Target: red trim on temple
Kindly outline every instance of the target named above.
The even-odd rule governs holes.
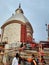
[[[26,42],[26,25],[21,24],[21,42]]]
[[[28,35],[27,37],[27,41],[30,42],[32,42],[32,37]]]

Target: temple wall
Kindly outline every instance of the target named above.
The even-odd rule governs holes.
[[[2,41],[7,41],[8,43],[12,43],[19,42],[20,41],[21,29],[21,25],[17,23],[12,23],[8,25],[4,28],[3,37]]]

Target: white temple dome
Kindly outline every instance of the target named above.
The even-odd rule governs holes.
[[[15,14],[11,14],[13,15],[5,22],[13,21],[11,20],[18,20],[23,22],[21,23],[25,23],[29,21],[28,20],[24,15],[24,13],[22,9],[21,10],[21,5],[18,6],[20,7],[15,10]]]
[[[21,13],[16,13],[16,14],[10,17],[7,21],[8,23],[8,21],[17,20],[22,21],[24,23],[28,22],[28,19]]]

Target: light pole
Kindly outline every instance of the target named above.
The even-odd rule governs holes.
[[[48,33],[48,42],[49,40],[49,24],[45,24],[47,33]]]

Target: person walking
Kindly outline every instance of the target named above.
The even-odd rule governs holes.
[[[17,52],[16,55],[13,59],[12,64],[13,65],[18,65],[19,55]]]
[[[32,58],[31,65],[37,65],[34,54],[32,54]]]
[[[43,56],[41,56],[41,59],[42,65],[46,65],[46,64],[45,60]]]

